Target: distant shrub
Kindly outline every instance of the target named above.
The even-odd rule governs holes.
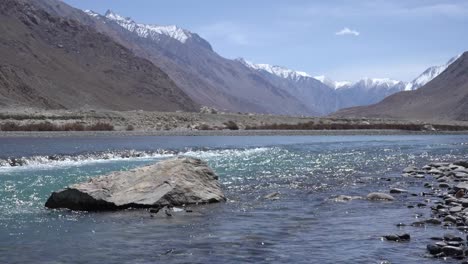
[[[212,130],[212,129],[209,125],[205,124],[201,124],[198,128],[198,130]]]
[[[352,130],[375,129],[400,130],[415,131],[422,131],[426,129],[424,124],[388,124],[382,123],[376,124],[348,123],[350,122],[342,123],[330,123],[326,124],[322,122],[317,123],[311,122],[292,124],[274,124],[255,126],[249,126],[245,128],[248,130]],[[451,131],[459,131],[468,130],[468,126],[444,125],[432,125],[436,130]]]
[[[45,122],[28,124],[20,125],[12,122],[8,122],[0,125],[0,131],[110,131],[114,130],[113,125],[105,123],[100,122],[93,125],[87,126],[77,122],[60,125],[53,124],[49,122]]]
[[[112,131],[114,130],[114,126],[110,124],[106,123],[99,122],[93,125],[87,126],[86,129],[88,131]]]
[[[224,125],[225,125],[227,129],[232,130],[239,130],[239,129],[238,125],[233,121],[231,120],[229,121],[224,123]]]
[[[76,122],[75,123],[71,123],[65,124],[63,125],[61,130],[64,131],[82,131],[86,130],[86,128],[83,124]]]

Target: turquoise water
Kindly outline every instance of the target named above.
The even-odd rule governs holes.
[[[414,222],[416,217],[430,217],[429,209],[408,209],[406,205],[420,201],[424,198],[401,195],[392,203],[375,203],[364,201],[338,203],[329,198],[338,195],[364,195],[373,191],[386,191],[391,187],[403,187],[415,193],[421,192],[422,181],[400,177],[401,170],[409,164],[422,165],[435,161],[468,159],[468,136],[306,136],[302,137],[139,137],[69,138],[50,139],[34,138],[12,138],[0,139],[0,257],[0,263],[236,263],[246,262],[267,263],[379,263],[385,260],[395,263],[440,263],[444,261],[425,258],[425,247],[430,237],[448,232],[438,227],[424,229],[413,227],[397,228],[394,224]],[[218,173],[229,201],[225,203],[194,208],[194,213],[176,216],[171,218],[160,216],[152,218],[146,210],[128,210],[120,212],[92,213],[47,210],[43,206],[51,192],[73,183],[84,181],[91,177],[117,170],[125,170],[176,155],[184,155],[202,158]],[[380,240],[383,234],[408,231],[412,236],[411,242],[404,244],[391,243]],[[279,200],[273,201],[262,199],[265,195],[276,191],[281,193]],[[22,161],[14,163],[12,157]]]

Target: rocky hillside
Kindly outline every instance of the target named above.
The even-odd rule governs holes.
[[[352,117],[380,117],[410,119],[427,119],[468,120],[468,52],[465,52],[443,72],[424,86],[414,91],[406,91],[398,93],[388,97],[381,102],[375,105],[351,108],[342,110],[334,114],[335,116]]]
[[[0,106],[9,108],[25,106],[52,109],[76,109],[80,108],[122,110],[132,110],[136,109],[170,111],[183,110],[188,111],[195,110],[199,107],[161,70],[149,61],[135,56],[130,50],[90,27],[84,26],[77,21],[55,16],[32,5],[30,1],[16,0],[1,0],[0,5]]]

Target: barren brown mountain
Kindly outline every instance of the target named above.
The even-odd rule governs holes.
[[[468,52],[465,52],[461,57],[447,68],[444,72],[427,84],[417,90],[401,92],[390,96],[379,103],[369,106],[357,107],[340,110],[333,116],[354,117],[379,117],[409,119],[440,120],[457,120],[468,121]]]
[[[0,107],[29,106],[53,109],[61,108],[68,109],[86,108],[124,110],[136,109],[170,111],[183,110],[187,111],[196,110],[198,106],[161,70],[149,61],[136,56],[130,50],[92,28],[81,24],[77,21],[55,16],[34,7],[26,1],[2,0],[0,4]]]

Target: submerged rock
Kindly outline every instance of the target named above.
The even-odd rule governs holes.
[[[74,210],[90,211],[111,210],[130,208],[161,208],[165,206],[178,206],[182,205],[221,202],[226,200],[216,174],[206,163],[198,159],[179,157],[128,171],[117,172],[91,179],[87,182],[76,184],[52,194],[44,205],[49,208],[66,208]]]
[[[406,234],[400,234],[402,235],[397,234],[393,234],[384,236],[385,239],[389,241],[393,241],[397,242],[408,241],[411,239],[410,235],[405,233]]]
[[[350,196],[344,195],[340,195],[333,198],[333,201],[338,202],[347,202],[349,201],[362,199],[364,197],[358,196]]]
[[[367,199],[372,200],[381,200],[392,201],[396,198],[388,194],[384,193],[373,192],[375,193],[370,193],[367,195]]]

